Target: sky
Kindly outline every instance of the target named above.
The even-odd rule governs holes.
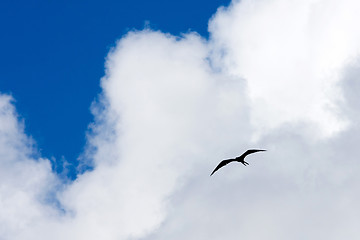
[[[243,1],[182,3],[154,2],[134,5],[129,2],[110,2],[79,4],[59,3],[31,5],[8,2],[0,14],[5,34],[1,42],[1,62],[0,103],[0,239],[107,239],[112,240],[213,239],[359,239],[360,209],[358,205],[360,198],[358,152],[360,113],[360,31],[358,27],[360,5],[357,1],[313,0],[292,1],[278,0],[241,0]],[[232,163],[209,176],[220,160],[237,156],[250,147],[268,150],[247,157],[248,166]]]
[[[175,2],[163,1],[101,1],[9,1],[5,0],[0,3],[0,26],[1,32],[0,45],[1,59],[0,92],[13,95],[18,114],[26,121],[25,132],[36,140],[37,148],[43,156],[54,159],[53,163],[57,171],[62,171],[62,162],[68,161],[69,177],[76,178],[78,158],[82,151],[86,142],[85,133],[93,117],[89,109],[91,104],[101,91],[99,81],[104,74],[104,62],[108,52],[125,33],[133,29],[143,29],[147,24],[153,29],[157,29],[177,35],[193,30],[205,37],[208,37],[207,24],[208,20],[220,5],[228,5],[229,1],[220,0],[202,1],[179,1]]]

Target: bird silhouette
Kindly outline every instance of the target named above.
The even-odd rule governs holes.
[[[251,149],[244,152],[241,156],[235,157],[237,158],[228,159],[221,161],[218,165],[213,171],[210,175],[211,176],[218,170],[222,167],[226,165],[231,162],[236,161],[241,163],[245,165],[245,166],[250,164],[248,163],[244,160],[247,155],[257,152],[262,151],[267,151],[265,150],[255,149]]]

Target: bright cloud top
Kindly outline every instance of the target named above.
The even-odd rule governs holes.
[[[360,4],[354,1],[320,1],[308,0],[299,2],[278,0],[274,1],[259,1],[245,0],[240,3],[234,2],[230,8],[221,8],[210,23],[210,29],[216,49],[220,48],[220,52],[225,54],[218,60],[218,64],[229,73],[246,78],[248,86],[248,93],[252,102],[252,118],[254,125],[260,127],[261,131],[280,126],[285,123],[299,121],[315,124],[314,128],[318,129],[323,136],[328,136],[341,130],[346,126],[346,119],[342,119],[337,116],[337,103],[342,100],[342,95],[335,86],[340,81],[342,68],[353,61],[358,55],[360,50],[360,35],[355,24],[359,19]]]
[[[1,95],[0,102],[0,237],[6,239],[234,239],[240,236],[246,239],[304,239],[315,238],[338,239],[356,239],[360,213],[357,203],[360,196],[356,144],[359,140],[357,88],[360,68],[357,62],[360,44],[360,32],[357,27],[359,4],[354,1],[310,1],[292,2],[280,0],[266,1],[244,0],[219,9],[210,22],[211,38],[208,42],[195,33],[189,33],[179,37],[149,30],[131,32],[119,40],[115,48],[110,52],[106,62],[106,75],[101,81],[102,99],[92,107],[95,118],[85,158],[93,163],[95,169],[81,175],[72,183],[61,185],[51,170],[48,160],[34,158],[30,140],[25,136],[9,96]],[[230,165],[209,178],[210,172],[221,159],[236,156],[250,146],[268,149],[267,153],[251,156],[250,167]]]

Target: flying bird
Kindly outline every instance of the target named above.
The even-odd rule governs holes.
[[[245,166],[250,164],[248,163],[244,160],[247,155],[257,152],[262,151],[267,151],[265,150],[255,149],[252,149],[248,150],[240,156],[236,157],[237,158],[228,159],[221,161],[218,165],[213,171],[210,176],[211,176],[218,170],[222,167],[226,165],[231,162],[236,161],[241,163],[245,165]]]

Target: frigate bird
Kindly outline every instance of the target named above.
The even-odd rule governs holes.
[[[213,171],[210,176],[212,175],[218,170],[222,167],[226,165],[231,162],[236,161],[241,163],[246,166],[247,165],[249,165],[249,163],[248,163],[244,160],[247,155],[257,152],[262,151],[267,151],[265,150],[255,149],[251,149],[249,150],[248,150],[240,156],[236,157],[237,158],[228,159],[221,161],[218,165]]]

